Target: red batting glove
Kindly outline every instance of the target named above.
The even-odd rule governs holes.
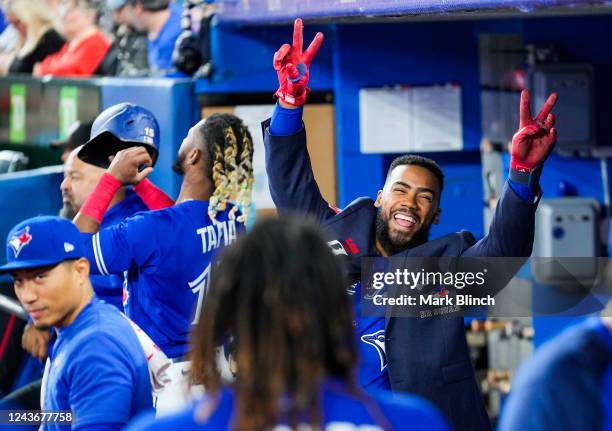
[[[530,173],[544,162],[552,151],[557,138],[557,131],[553,127],[555,120],[554,115],[550,113],[554,106],[558,98],[557,94],[553,93],[549,96],[536,118],[533,118],[530,109],[530,96],[528,90],[523,90],[521,94],[520,109],[520,127],[513,137],[511,149],[511,169],[521,173]]]
[[[281,46],[274,56],[273,65],[278,74],[279,87],[275,94],[282,101],[290,105],[298,107],[304,105],[310,90],[307,86],[309,78],[309,70],[312,60],[318,51],[323,41],[323,34],[318,32],[306,51],[302,53],[303,45],[303,25],[302,20],[298,18],[294,23],[293,45],[285,44]]]

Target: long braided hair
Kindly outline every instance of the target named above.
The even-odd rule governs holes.
[[[358,359],[354,343],[353,316],[339,264],[314,226],[294,219],[268,219],[256,224],[250,233],[238,239],[237,243],[225,249],[212,278],[210,291],[193,335],[192,364],[192,379],[194,384],[203,384],[210,395],[218,394],[221,386],[216,349],[228,337],[233,336],[237,369],[235,387],[236,401],[234,405],[233,429],[240,431],[261,431],[274,428],[282,416],[295,430],[305,419],[317,429],[322,422],[322,403],[319,384],[327,377],[336,378],[357,394],[353,373]]]
[[[208,213],[212,221],[216,221],[217,213],[226,210],[228,201],[233,201],[235,204],[229,214],[230,219],[234,219],[238,210],[242,211],[237,220],[243,223],[247,221],[251,201],[251,197],[254,179],[253,174],[253,141],[249,131],[240,118],[234,115],[225,113],[216,113],[207,118],[203,123],[202,127],[197,128],[205,144],[209,159],[207,174],[214,184],[214,191],[210,199]]]

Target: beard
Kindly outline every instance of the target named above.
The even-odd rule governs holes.
[[[377,239],[386,253],[391,256],[407,249],[421,245],[428,241],[430,228],[431,224],[424,226],[413,234],[410,239],[392,238],[390,233],[388,216],[384,215],[382,209],[379,209],[376,216],[375,233]]]
[[[52,327],[52,325],[42,324],[34,324],[34,326],[37,330],[42,331],[47,331],[51,329]]]
[[[78,212],[79,211],[72,206],[72,205],[66,203],[65,202],[59,212],[59,216],[63,218],[71,220],[75,217]]]
[[[182,176],[184,175],[183,163],[185,159],[185,154],[182,154],[178,153],[174,163],[172,167],[172,169],[177,175]]]

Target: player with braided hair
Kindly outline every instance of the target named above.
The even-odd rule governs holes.
[[[92,263],[92,272],[98,274],[121,273],[127,270],[127,287],[123,297],[126,314],[148,335],[175,364],[169,371],[168,376],[174,383],[158,396],[158,412],[172,410],[184,397],[182,384],[190,366],[185,359],[191,325],[197,321],[208,287],[214,260],[218,250],[235,241],[238,234],[244,230],[245,215],[240,208],[249,203],[252,180],[252,163],[253,147],[250,133],[239,118],[230,114],[215,114],[193,126],[179,148],[174,170],[184,177],[176,204],[170,208],[141,213],[116,226],[98,231],[100,221],[107,204],[120,186],[139,182],[151,172],[151,157],[144,147],[134,147],[118,152],[92,194],[74,220],[81,232],[96,233],[87,238],[86,254]],[[232,201],[239,197],[238,205]]]
[[[243,214],[241,217],[246,220],[251,202],[252,189],[254,181],[252,159],[253,147],[253,143],[249,133],[246,127],[242,125],[241,132],[243,137],[242,152],[238,166],[238,183],[240,188],[235,202],[243,209]],[[235,206],[230,212],[230,216],[236,211],[237,207]]]
[[[237,217],[238,221],[244,223],[248,217],[251,196],[254,179],[252,163],[253,149],[253,141],[249,131],[239,118],[232,115],[220,114],[214,114],[206,119],[208,125],[203,128],[204,140],[208,146],[208,153],[212,154],[211,175],[215,188],[210,200],[209,215],[212,220],[216,220],[216,213],[226,210],[227,201],[233,201],[235,204],[230,211],[229,216],[232,220],[239,209],[243,213]],[[219,130],[223,130],[223,136],[218,135]]]

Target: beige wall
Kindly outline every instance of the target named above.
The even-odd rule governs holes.
[[[333,205],[337,205],[337,189],[335,141],[335,112],[332,104],[314,104],[305,106],[304,119],[308,136],[308,149],[313,167],[315,177],[324,198]],[[233,113],[235,108],[231,106],[212,106],[201,108],[202,119],[216,112]],[[257,217],[263,217],[275,214],[275,209],[257,208]],[[260,133],[259,130],[250,132]]]

